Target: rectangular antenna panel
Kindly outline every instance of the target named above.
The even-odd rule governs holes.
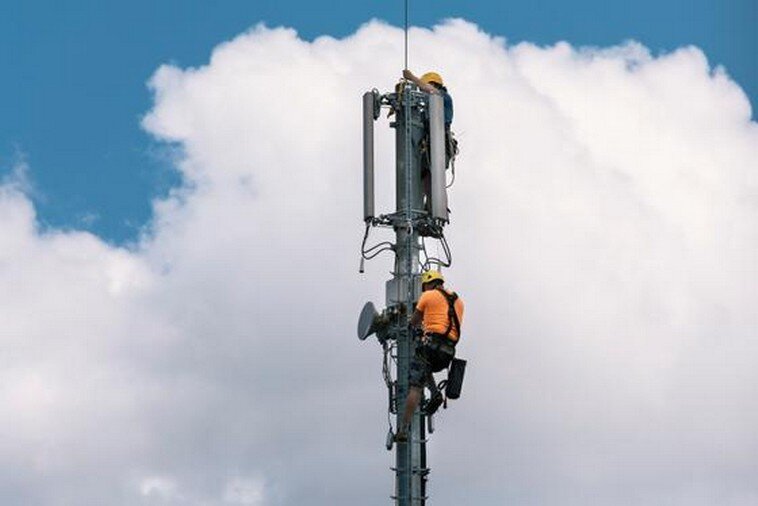
[[[448,222],[448,212],[445,167],[445,140],[444,107],[443,97],[438,94],[429,94],[429,115],[430,149],[431,158],[430,162],[431,176],[431,204],[432,216]]]
[[[386,281],[386,306],[392,306],[401,302],[402,302],[406,299],[409,289],[407,278],[394,278]],[[412,301],[415,302],[420,298],[421,292],[420,277],[416,274],[410,282],[412,291],[411,294]]]
[[[374,200],[374,92],[366,92],[363,96],[363,174],[364,178],[363,182],[364,196],[364,221],[375,217]]]

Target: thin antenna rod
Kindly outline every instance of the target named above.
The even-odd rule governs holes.
[[[405,5],[404,38],[404,69],[408,69],[408,30],[409,8],[409,0],[405,0]]]

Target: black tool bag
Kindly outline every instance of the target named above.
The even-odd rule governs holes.
[[[467,361],[462,359],[454,358],[451,362],[447,380],[445,393],[447,398],[452,399],[457,399],[460,397]]]

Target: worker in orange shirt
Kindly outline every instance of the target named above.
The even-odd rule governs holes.
[[[395,437],[396,442],[407,441],[412,415],[421,401],[424,386],[428,386],[432,392],[432,397],[425,407],[425,412],[430,415],[442,404],[442,394],[435,386],[433,374],[447,368],[455,355],[455,347],[460,337],[461,325],[463,320],[464,304],[455,292],[450,292],[444,288],[444,278],[439,271],[429,270],[421,274],[422,293],[410,322],[410,328],[415,330],[421,323],[423,332],[410,365],[409,391],[401,424]]]

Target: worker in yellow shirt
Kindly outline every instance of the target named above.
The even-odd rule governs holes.
[[[460,337],[461,325],[463,320],[464,304],[457,294],[444,289],[444,279],[440,271],[428,270],[421,275],[422,293],[410,322],[411,329],[417,328],[421,323],[423,332],[410,365],[409,393],[407,397],[401,425],[394,439],[399,442],[407,441],[408,431],[413,413],[421,401],[424,386],[429,386],[432,396],[425,409],[426,414],[434,412],[442,402],[442,396],[434,382],[433,373],[447,368],[455,355],[455,347]]]

